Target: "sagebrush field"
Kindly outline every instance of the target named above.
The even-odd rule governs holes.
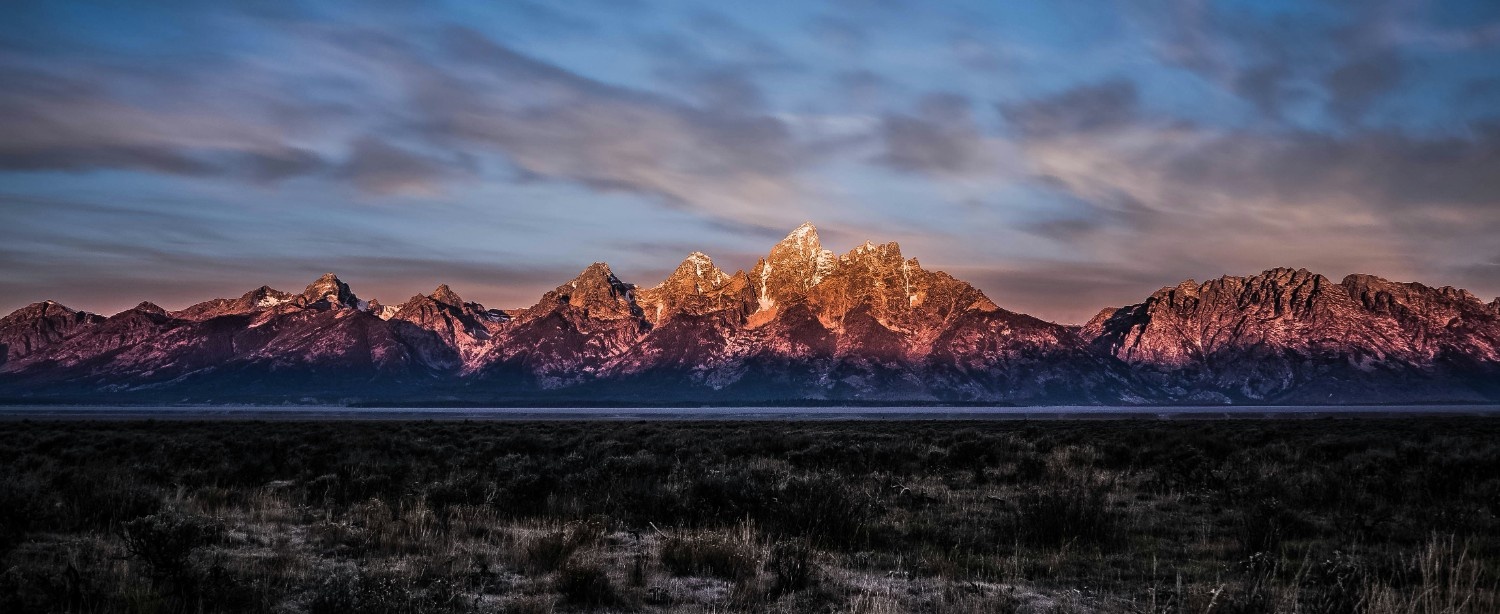
[[[1483,418],[1365,420],[937,422],[10,422],[0,426],[0,612],[534,612],[573,611],[994,612],[1495,612],[1500,604],[1500,424]]]

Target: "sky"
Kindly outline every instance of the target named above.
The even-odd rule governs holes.
[[[748,269],[795,226],[811,220],[829,249],[842,253],[865,241],[898,241],[906,256],[975,284],[1001,306],[1062,323],[1081,323],[1104,307],[1137,303],[1160,287],[1281,267],[1306,268],[1338,280],[1355,272],[1500,296],[1500,2],[1398,1],[903,2],[896,0],[712,2],[617,0],[470,2],[21,2],[0,19],[0,314],[45,298],[108,315],[149,299],[171,310],[265,285],[296,292],[323,272],[335,272],[361,296],[394,305],[445,282],[466,299],[501,308],[525,307],[596,260],[608,262],[621,279],[647,288],[661,281],[690,251],[706,251],[724,270]]]

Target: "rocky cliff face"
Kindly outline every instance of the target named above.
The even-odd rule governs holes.
[[[327,273],[305,288],[302,294],[294,299],[298,306],[324,308],[352,308],[366,311],[368,305],[358,299],[347,284],[343,282],[333,273]]]
[[[604,366],[605,379],[617,388],[638,389],[643,399],[671,389],[702,389],[737,398],[771,400],[788,398],[886,400],[1119,401],[1133,394],[1116,371],[1118,361],[1089,356],[1077,335],[1068,328],[1001,310],[974,287],[942,273],[925,271],[916,260],[904,258],[898,245],[867,243],[840,257],[822,248],[816,229],[804,224],[779,243],[747,274],[724,274],[703,254],[692,254],[662,285],[639,294],[652,327],[643,338]],[[951,350],[952,346],[980,336],[990,341],[961,356]]]
[[[300,297],[264,286],[249,292],[236,299],[215,299],[191,306],[172,315],[178,318],[199,321],[226,315],[245,314],[272,308],[292,302]]]
[[[593,379],[607,358],[620,354],[651,328],[635,296],[635,286],[621,281],[605,263],[594,263],[569,282],[547,293],[532,307],[518,311],[481,355],[465,370],[475,380],[494,382],[502,386],[534,387],[543,390],[553,390],[577,385]]]
[[[508,319],[508,315],[497,310],[489,310],[477,303],[467,302],[443,283],[429,295],[416,295],[398,307],[378,310],[372,307],[371,312],[389,322],[398,335],[417,353],[421,363],[439,370],[459,369],[471,363],[486,350],[488,342]]]
[[[1465,291],[1353,275],[1337,283],[1309,271],[1285,269],[1163,288],[1138,304],[1105,310],[1083,327],[1061,326],[1000,308],[975,287],[905,256],[898,245],[866,243],[840,256],[824,248],[813,225],[798,227],[746,272],[727,273],[705,254],[691,253],[665,281],[645,290],[624,281],[598,262],[524,309],[505,312],[464,300],[446,284],[394,306],[359,299],[348,285],[329,273],[294,295],[262,286],[237,298],[215,299],[170,313],[148,302],[106,319],[49,302],[30,305],[0,320],[0,397],[13,400],[317,402],[368,401],[569,402],[750,402],[817,399],[1045,403],[1294,403],[1500,400],[1500,300],[1486,304]]]
[[[1170,389],[1172,397],[1190,401],[1327,402],[1478,401],[1490,396],[1482,382],[1500,365],[1500,318],[1467,291],[1391,282],[1368,275],[1352,275],[1337,283],[1307,270],[1273,269],[1250,277],[1225,277],[1199,284],[1191,280],[1157,291],[1141,304],[1103,311],[1081,330],[1098,350],[1128,362],[1147,378]]]
[[[0,320],[0,367],[7,362],[23,359],[33,353],[43,350],[84,329],[101,323],[105,318],[90,313],[75,311],[53,301],[45,301],[26,306]]]

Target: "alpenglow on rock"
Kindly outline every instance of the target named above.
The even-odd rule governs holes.
[[[1467,402],[1500,400],[1500,301],[1485,303],[1466,291],[1352,275],[1339,282],[1300,268],[1166,286],[1137,304],[1104,310],[1084,326],[1059,325],[1001,308],[976,287],[908,258],[896,243],[865,242],[840,255],[823,247],[815,226],[805,223],[776,244],[748,270],[728,273],[703,252],[690,253],[664,281],[646,288],[624,281],[605,263],[595,263],[523,309],[497,310],[464,299],[446,283],[395,306],[363,301],[337,276],[325,274],[296,295],[261,286],[237,298],[212,299],[171,313],[149,302],[105,319],[48,301],[27,306],[0,320],[0,399],[25,402],[426,403],[522,404],[625,403],[966,402],[1024,404]]]

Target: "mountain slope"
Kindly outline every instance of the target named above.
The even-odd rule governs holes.
[[[0,400],[163,403],[167,402],[764,403],[802,400],[1027,404],[1462,402],[1500,400],[1500,299],[1486,304],[1466,291],[1352,275],[1338,283],[1306,270],[1283,269],[1163,288],[1136,305],[1107,309],[1083,327],[1063,326],[1004,309],[975,287],[940,271],[929,271],[894,243],[864,243],[841,255],[824,248],[816,228],[807,223],[787,235],[747,271],[728,273],[703,252],[690,253],[662,283],[644,289],[620,279],[606,263],[595,263],[522,310],[500,311],[464,299],[445,284],[393,306],[364,300],[334,274],[323,275],[297,294],[261,287],[234,298],[212,299],[172,313],[148,302],[105,319],[48,302],[32,304],[0,320]]]
[[[1097,349],[1131,364],[1142,376],[1174,389],[1173,398],[1198,401],[1327,402],[1476,401],[1494,397],[1485,381],[1500,372],[1500,316],[1466,291],[1391,282],[1368,275],[1350,275],[1340,283],[1303,269],[1274,269],[1248,277],[1224,277],[1199,284],[1191,280],[1157,291],[1141,303],[1100,313],[1081,330]]]
[[[75,311],[53,301],[44,301],[23,307],[0,320],[0,367],[9,361],[19,360],[31,354],[45,349],[82,330],[100,324],[105,318],[90,313]]]

